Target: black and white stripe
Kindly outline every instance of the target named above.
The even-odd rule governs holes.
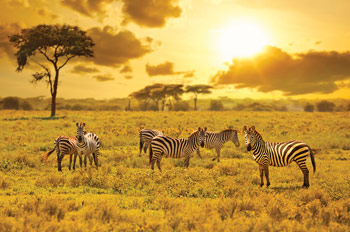
[[[248,129],[244,126],[245,137],[245,141],[248,151],[253,150],[253,157],[259,165],[260,176],[261,180],[261,186],[263,186],[263,180],[264,172],[267,182],[267,186],[271,185],[270,184],[269,177],[269,172],[268,168],[270,164],[272,166],[281,167],[286,166],[292,162],[296,162],[302,172],[304,176],[304,180],[303,187],[309,187],[309,171],[306,165],[306,160],[309,155],[313,166],[314,173],[316,170],[316,166],[312,150],[310,148],[307,144],[299,141],[291,141],[278,143],[266,142],[263,140],[261,135],[256,131],[254,125]]]
[[[85,123],[76,123],[77,129],[77,142],[76,140],[77,153],[81,159],[84,154],[84,164],[86,168],[87,158],[89,158],[90,164],[91,166],[92,164],[92,159],[93,159],[97,170],[98,168],[98,160],[100,144],[99,138],[96,134],[92,133],[86,133],[84,130]],[[82,160],[80,159],[80,165],[82,168]],[[76,157],[75,155],[74,162],[74,167],[75,165]],[[94,157],[91,157],[91,153],[92,155]]]
[[[140,145],[140,150],[139,155],[140,157],[142,152],[142,148],[144,149],[144,153],[148,152],[147,151],[147,149],[150,145],[152,140],[155,136],[163,135],[163,132],[155,130],[149,129],[141,129],[139,133]]]
[[[58,171],[62,171],[61,162],[65,155],[70,155],[69,171],[70,169],[71,171],[72,156],[77,154],[76,143],[77,142],[76,138],[64,136],[60,136],[55,139],[54,144],[55,145],[53,149],[52,150],[47,152],[44,156],[44,159],[47,160],[50,154],[56,149],[57,155],[57,157]],[[73,169],[75,169],[75,165],[74,164]]]
[[[150,150],[150,155],[149,157],[152,170],[154,170],[154,165],[156,161],[160,172],[161,170],[160,162],[163,156],[168,156],[172,158],[178,158],[185,157],[185,161],[184,166],[188,168],[191,154],[197,149],[199,145],[205,146],[202,142],[204,139],[204,130],[198,127],[198,130],[194,132],[187,138],[182,138],[178,139],[163,135],[157,136],[152,139]]]
[[[218,162],[220,162],[220,153],[221,149],[226,142],[231,141],[235,144],[236,147],[239,147],[240,145],[237,133],[237,131],[233,129],[227,129],[223,130],[220,132],[207,132],[205,127],[204,129],[206,132],[205,131],[204,147],[207,149],[213,149],[215,148],[217,155],[218,156],[212,159],[213,161],[217,159]],[[200,153],[199,148],[197,150],[197,154],[201,157]]]

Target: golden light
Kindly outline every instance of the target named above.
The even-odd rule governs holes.
[[[249,21],[236,21],[230,23],[226,26],[216,31],[216,37],[215,46],[219,53],[222,58],[226,61],[230,61],[234,57],[244,57],[251,56],[261,51],[268,43],[268,37],[267,35],[260,25]]]

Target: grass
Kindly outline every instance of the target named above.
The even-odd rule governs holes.
[[[45,117],[50,112],[0,111],[0,126],[2,130],[2,142],[0,148],[0,231],[172,231],[350,231],[350,153],[349,148],[350,130],[349,113],[303,113],[281,112],[82,112],[62,111],[58,120],[38,120],[37,117]],[[222,150],[221,162],[210,161],[216,155],[215,151],[201,149],[202,160],[194,152],[188,169],[183,169],[183,159],[162,159],[163,172],[156,171],[152,172],[148,164],[148,155],[138,156],[138,132],[141,126],[163,130],[168,135],[187,136],[199,126],[206,126],[210,130],[221,130],[229,126],[239,129],[240,148],[236,148],[232,143],[227,143]],[[260,184],[258,166],[244,147],[244,140],[241,129],[245,125],[254,125],[267,141],[283,141],[297,139],[308,143],[316,152],[317,171],[312,175],[310,159],[307,164],[310,170],[310,189],[301,188],[303,175],[295,163],[283,168],[270,167],[270,176],[271,186],[260,188]],[[87,170],[78,168],[74,173],[68,170],[69,157],[63,159],[63,173],[58,173],[55,152],[51,155],[48,162],[44,162],[41,157],[48,150],[53,148],[53,140],[60,135],[74,136],[76,131],[75,122],[86,122],[87,130],[98,134],[102,142],[99,171],[88,165]],[[1,119],[28,118],[27,120],[1,120]]]

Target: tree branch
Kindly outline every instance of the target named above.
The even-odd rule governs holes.
[[[68,62],[69,60],[75,57],[75,55],[71,55],[73,56],[68,57],[64,63],[59,67],[58,66],[58,70],[59,70],[65,66]]]
[[[50,70],[48,68],[41,64],[39,62],[32,58],[30,58],[30,59],[40,66],[46,71],[48,78],[48,82],[50,86],[50,91],[51,95],[53,93],[52,89],[53,89],[52,83]]]
[[[51,59],[47,56],[46,52],[44,52],[40,49],[38,49],[39,52],[45,56],[47,60],[54,64],[55,64],[55,61]]]

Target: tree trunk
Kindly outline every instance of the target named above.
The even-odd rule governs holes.
[[[197,111],[197,97],[195,97],[194,100],[194,110]]]
[[[56,67],[55,68],[55,78],[53,88],[53,92],[51,93],[52,97],[51,110],[51,116],[49,117],[54,117],[56,113],[56,103],[57,89],[58,85],[59,69],[58,71]]]

